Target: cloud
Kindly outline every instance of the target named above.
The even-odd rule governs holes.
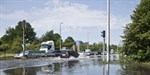
[[[38,16],[41,15],[40,18],[39,20],[38,18],[38,22],[34,22],[34,25],[38,25],[39,27],[47,24],[55,25],[59,25],[60,22],[63,22],[65,26],[74,26],[72,27],[77,26],[102,26],[100,27],[105,28],[107,24],[107,15],[105,11],[95,10],[89,9],[87,5],[74,3],[67,2],[63,2],[58,0],[54,0],[53,2],[47,2],[47,5],[49,5],[49,8],[48,6],[42,9],[36,9],[33,11],[34,15],[34,16]],[[128,19],[122,17],[116,16],[115,16],[111,14],[111,26],[112,24],[111,28],[114,29],[115,29],[122,26],[123,25],[127,22],[128,22]],[[38,15],[35,15],[36,14]]]
[[[118,29],[122,28],[127,24],[131,22],[131,20],[130,19],[118,16],[116,16],[112,15],[111,18],[110,23],[111,21],[111,29]]]
[[[16,20],[23,19],[28,19],[26,18],[30,15],[28,13],[22,10],[20,11],[16,11],[12,13],[8,14],[1,14],[0,18],[3,20],[11,20],[18,19]]]
[[[11,13],[1,13],[0,19],[4,22],[11,21],[15,21],[17,25],[18,20],[19,21],[25,19],[30,23],[37,33],[38,36],[40,36],[46,32],[47,31],[54,30],[57,32],[59,32],[59,27],[61,22],[63,22],[62,29],[64,29],[63,32],[65,32],[69,34],[68,32],[73,32],[77,31],[82,32],[94,31],[96,32],[100,31],[99,29],[103,30],[106,29],[107,23],[107,15],[106,11],[103,11],[94,9],[90,9],[87,5],[83,4],[75,3],[70,3],[69,1],[53,0],[49,0],[49,1],[45,3],[45,7],[38,8],[33,6],[32,8],[27,11],[23,10],[17,10]],[[129,20],[123,17],[116,16],[112,14],[111,15],[111,29],[118,29],[124,25],[127,23],[125,22],[129,22]]]

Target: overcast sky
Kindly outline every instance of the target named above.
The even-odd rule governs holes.
[[[48,31],[52,30],[56,33],[60,33],[59,32],[60,23],[64,23],[62,25],[62,38],[64,39],[68,37],[68,36],[72,36],[75,40],[80,40],[84,42],[88,41],[87,40],[87,34],[89,34],[89,41],[90,43],[97,42],[95,43],[102,42],[103,40],[101,36],[101,31],[106,30],[107,24],[107,13],[106,8],[107,0],[0,0],[0,37],[2,37],[5,33],[7,28],[10,27],[15,27],[19,21],[25,20],[31,24],[35,31],[37,35],[35,36],[40,37],[42,37],[40,36]],[[111,14],[111,44],[116,44],[117,46],[120,42],[122,40],[120,36],[123,35],[123,27],[127,24],[131,22],[130,17],[130,16],[133,12],[133,11],[140,2],[140,0],[110,0]]]

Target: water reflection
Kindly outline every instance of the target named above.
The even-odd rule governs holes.
[[[5,70],[5,71],[3,71],[5,74],[4,75],[38,75],[36,74],[37,73],[37,69],[35,67],[31,67],[29,68],[29,67],[28,68],[16,68],[16,69]],[[31,68],[33,68],[31,69]]]
[[[6,70],[2,71],[0,71],[1,72],[0,75],[149,75],[150,73],[150,67],[145,65],[137,64],[130,64],[132,63],[126,64],[122,64],[117,61],[118,57],[119,56],[112,55],[111,58],[110,62],[103,61],[103,60],[102,56],[98,57],[90,58],[84,58],[77,60],[70,60],[62,62],[56,63],[49,63],[43,66],[33,67],[26,67],[11,69]],[[51,61],[46,61],[49,62]]]
[[[41,71],[44,72],[49,73],[53,73],[54,72],[54,68],[55,68],[54,64],[48,64],[50,65],[43,66],[41,67]]]
[[[102,67],[103,68],[102,71],[102,75],[110,75],[110,61],[106,62],[107,61],[103,61],[102,64],[103,64]]]

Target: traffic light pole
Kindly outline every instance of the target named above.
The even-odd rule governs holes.
[[[105,37],[103,37],[103,62],[105,59]]]
[[[25,42],[25,31],[26,21],[24,20],[22,21],[23,33],[23,57],[25,54],[26,45]]]
[[[105,57],[105,31],[104,29],[101,33],[103,34],[101,35],[103,38],[103,61]]]

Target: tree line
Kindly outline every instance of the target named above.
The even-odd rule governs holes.
[[[22,21],[19,21],[17,25],[13,28],[14,27],[9,27],[6,29],[6,33],[0,38],[0,51],[5,51],[13,53],[18,53],[22,51],[22,46],[23,40],[22,42],[23,36],[23,34]],[[53,30],[49,31],[48,31],[40,37],[41,38],[36,37],[36,33],[30,24],[30,23],[27,22],[26,25],[25,30],[25,34],[26,50],[39,50],[40,44],[40,43],[45,41],[52,40],[54,41],[56,50],[59,50],[60,40],[61,36],[57,33],[53,33],[55,32]],[[103,44],[102,42],[98,43],[88,44],[88,42],[84,42],[80,41],[80,50],[83,51],[87,48],[87,45],[89,45],[89,48],[94,51],[98,50],[102,50]],[[72,49],[73,45],[76,46],[75,44],[75,39],[74,41],[73,37],[69,36],[64,40],[61,39],[62,45],[62,47],[66,47],[68,49]],[[116,50],[117,46],[116,45],[112,45],[111,47]],[[78,49],[76,47],[74,48]]]

